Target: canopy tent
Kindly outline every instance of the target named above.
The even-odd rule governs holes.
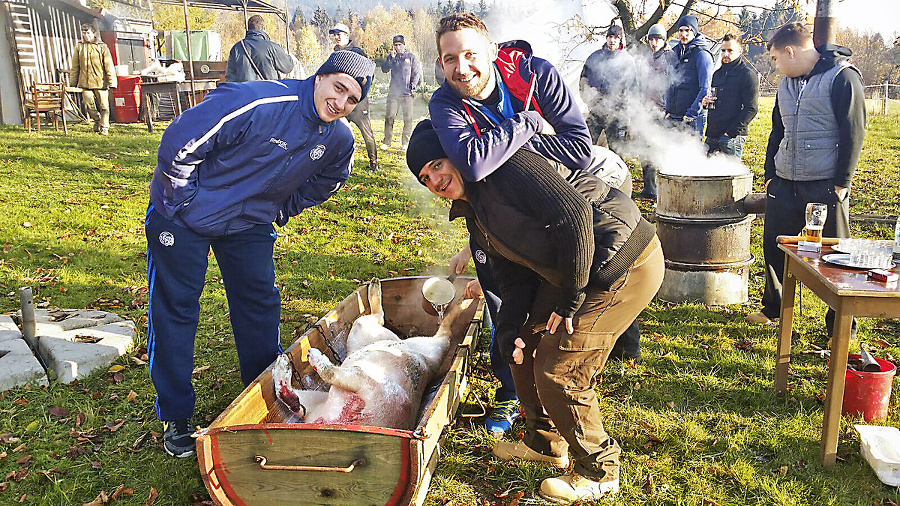
[[[279,17],[285,24],[285,48],[289,51],[289,27],[287,11],[276,6],[264,0],[152,0],[155,4],[182,5],[184,10],[186,39],[190,42],[190,28],[188,18],[188,7],[224,10],[242,10],[244,15],[245,27],[248,19],[248,10],[257,13],[271,13]],[[189,81],[191,87],[190,106],[194,106],[194,81],[192,72]],[[187,49],[189,68],[193,70],[193,60],[190,43],[187,43]]]

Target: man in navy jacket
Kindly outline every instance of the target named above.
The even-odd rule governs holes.
[[[678,25],[678,38],[680,43],[673,48],[675,55],[675,64],[666,100],[666,117],[676,123],[682,122],[694,130],[702,137],[706,120],[706,112],[701,105],[702,98],[707,95],[712,77],[714,65],[710,51],[711,41],[699,32],[697,17],[688,14],[680,19]]]
[[[184,458],[194,452],[191,423],[196,397],[191,383],[194,345],[209,250],[214,252],[224,281],[242,379],[246,386],[272,362],[281,350],[279,339],[280,297],[275,284],[273,249],[277,235],[271,222],[281,226],[304,209],[324,202],[340,188],[349,176],[354,148],[352,134],[346,124],[337,120],[346,116],[367,95],[374,71],[374,63],[354,51],[336,51],[310,79],[220,84],[206,99],[173,121],[163,134],[151,186],[145,229],[148,245],[148,281],[150,292],[148,331],[149,372],[157,392],[157,416],[166,423],[164,449],[171,455]]]

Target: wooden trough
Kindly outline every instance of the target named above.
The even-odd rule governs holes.
[[[422,503],[439,456],[438,442],[444,427],[452,422],[466,386],[466,374],[483,319],[484,302],[469,307],[454,323],[452,345],[442,366],[442,372],[426,392],[416,428],[405,430],[357,425],[284,423],[290,418],[274,394],[271,366],[246,388],[197,439],[197,453],[203,479],[213,500],[220,505],[302,504],[307,505],[401,505]],[[320,380],[307,361],[309,346],[317,347],[334,361],[334,349],[343,345],[352,322],[360,315],[369,313],[367,286],[363,284],[288,348],[302,384],[313,384]],[[422,310],[421,286],[427,277],[403,277],[381,281],[386,326],[401,336],[434,335],[439,319]],[[459,278],[455,281],[457,293],[463,293],[465,284],[470,279]]]

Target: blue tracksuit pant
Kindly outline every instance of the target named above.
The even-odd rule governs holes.
[[[214,253],[223,278],[243,383],[247,385],[272,363],[281,349],[279,340],[280,296],[275,284],[273,249],[277,235],[272,224],[259,225],[236,234],[213,238],[200,235],[165,218],[149,206],[144,227],[149,245],[147,254],[149,295],[148,340],[149,372],[157,392],[157,415],[160,420],[181,420],[191,418],[195,407],[195,394],[191,381],[194,364],[194,343],[200,312],[199,300],[204,286],[210,247]]]

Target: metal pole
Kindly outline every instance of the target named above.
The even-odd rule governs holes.
[[[36,335],[36,327],[34,310],[33,295],[31,287],[20,287],[19,292],[21,303],[21,321],[23,337],[26,342],[35,354],[37,354],[38,346]]]
[[[190,77],[189,81],[190,87],[189,108],[194,106],[195,85],[194,87],[193,64],[191,45],[191,36],[188,18],[188,7],[187,0],[183,0],[183,7],[185,23],[185,28],[187,44],[187,48]],[[175,99],[179,100],[176,90],[176,95]]]
[[[816,15],[814,20],[813,41],[816,47],[826,43],[833,42],[833,33],[832,29],[834,19],[832,15],[832,7],[831,0],[817,0],[817,4]]]
[[[889,82],[886,80],[884,84],[883,99],[883,114],[887,116],[889,109],[889,100],[888,96],[889,92]]]

